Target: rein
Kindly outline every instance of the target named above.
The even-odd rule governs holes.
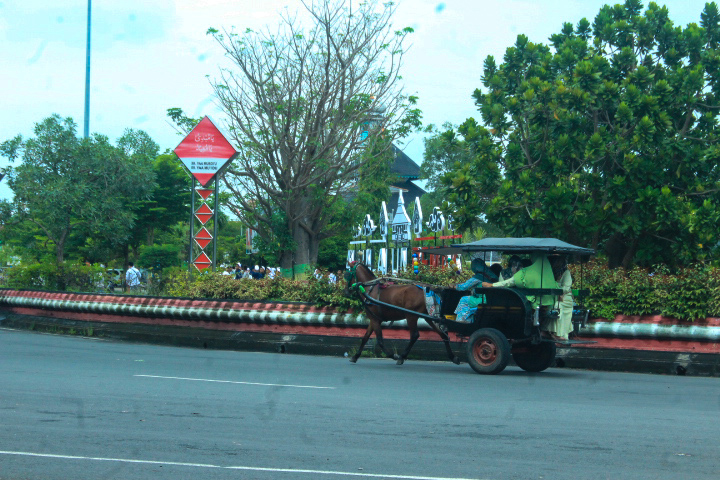
[[[431,284],[423,282],[419,282],[414,280],[408,279],[389,276],[382,276],[366,282],[359,283],[359,285],[368,286],[378,284],[382,284],[388,282],[392,282],[410,284],[418,286],[430,287],[439,288],[446,288],[441,285]]]
[[[350,279],[348,283],[351,289],[358,289],[359,291],[364,293],[364,287],[372,287],[379,284],[385,284],[389,282],[408,284],[420,287],[445,288],[445,286],[415,281],[414,280],[390,276],[384,276],[375,278],[375,279],[364,282],[358,282],[356,271],[358,264],[356,263],[350,268]],[[356,282],[352,282],[353,278]]]

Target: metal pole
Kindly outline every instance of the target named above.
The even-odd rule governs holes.
[[[219,209],[218,193],[219,187],[219,176],[216,175],[215,181],[214,202],[214,210],[213,233],[213,247],[212,268],[213,273],[216,271],[217,253],[217,244]]]
[[[188,265],[190,274],[192,274],[193,262],[193,251],[194,229],[195,198],[196,192],[196,180],[194,176],[192,177],[191,196],[190,228],[189,255],[189,260]]]
[[[91,45],[91,0],[88,0],[87,27],[86,59],[86,69],[85,92],[84,124],[84,138],[89,138],[89,121],[90,99],[90,67]]]

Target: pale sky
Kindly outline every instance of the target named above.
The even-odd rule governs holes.
[[[208,28],[237,27],[238,31],[277,24],[278,11],[286,7],[295,11],[303,6],[296,0],[94,0],[92,6],[92,30],[90,131],[105,134],[114,142],[127,127],[145,130],[163,149],[173,149],[181,139],[166,120],[166,109],[179,106],[192,116],[209,115],[222,123],[224,115],[216,109],[207,76],[216,77],[223,51],[206,32]],[[479,87],[484,58],[494,54],[499,64],[506,48],[514,43],[518,34],[524,33],[534,42],[544,42],[567,21],[575,24],[585,16],[591,23],[602,5],[613,2],[598,0],[402,0],[393,26],[415,28],[402,72],[407,92],[418,95],[425,124],[460,123],[470,116],[478,117],[470,94]],[[75,118],[79,135],[83,135],[87,0],[0,0],[0,113],[0,142],[19,134],[32,137],[33,124],[54,113]],[[670,0],[656,3],[668,5],[674,24],[699,23],[705,0]],[[409,137],[403,149],[419,164],[423,160],[422,136]],[[10,190],[1,182],[0,197],[7,198]]]

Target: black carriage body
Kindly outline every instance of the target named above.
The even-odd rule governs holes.
[[[467,291],[460,291],[453,289],[444,289],[441,295],[442,303],[440,322],[446,326],[447,330],[462,336],[469,336],[478,329],[485,328],[493,328],[501,332],[509,339],[519,339],[531,337],[533,330],[534,309],[526,297],[516,289],[504,288],[477,288],[474,293],[485,296],[485,302],[478,305],[472,322],[459,322],[448,318],[454,316],[454,312],[461,298],[471,294]]]

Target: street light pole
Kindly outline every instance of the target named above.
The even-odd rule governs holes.
[[[86,70],[85,93],[84,125],[84,138],[88,138],[89,134],[89,120],[90,98],[90,69],[91,35],[91,0],[88,0],[87,27],[86,59]]]

